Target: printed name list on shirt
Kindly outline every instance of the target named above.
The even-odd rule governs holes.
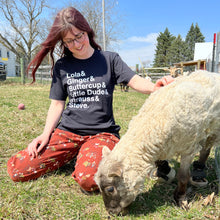
[[[100,96],[108,95],[108,92],[106,88],[106,83],[104,82],[96,82],[94,77],[92,76],[87,77],[85,72],[83,71],[82,71],[78,73],[67,73],[67,83],[70,96],[68,107],[78,109],[87,109],[90,107],[90,103],[93,102],[100,102]]]

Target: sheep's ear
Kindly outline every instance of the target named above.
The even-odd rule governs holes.
[[[107,156],[111,151],[107,146],[104,146],[102,150],[102,156],[103,158]]]
[[[109,171],[108,177],[121,177],[122,175],[122,170],[120,166],[116,166],[112,168],[111,167],[110,173]]]

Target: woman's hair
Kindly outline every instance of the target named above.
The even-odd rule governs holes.
[[[29,64],[27,68],[27,73],[31,68],[32,72],[33,82],[35,81],[35,74],[38,68],[45,57],[50,51],[50,55],[52,62],[52,70],[54,66],[54,58],[53,53],[55,48],[58,43],[60,43],[59,45],[61,53],[61,56],[67,56],[72,54],[68,48],[63,45],[62,39],[67,33],[68,31],[72,32],[72,30],[73,26],[77,28],[82,31],[87,32],[89,39],[90,45],[95,49],[101,50],[101,47],[94,41],[95,34],[93,30],[89,25],[87,21],[84,17],[79,11],[72,7],[68,7],[68,8],[61,10],[57,15],[46,39],[41,45],[41,49],[36,55],[32,61]]]

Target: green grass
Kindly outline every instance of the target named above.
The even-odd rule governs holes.
[[[164,184],[159,185],[154,181],[150,180],[146,180],[145,187],[145,191],[139,195],[129,208],[129,212],[127,216],[123,217],[110,217],[106,211],[100,195],[88,196],[81,193],[78,186],[71,177],[73,169],[73,163],[68,164],[58,170],[36,180],[22,183],[15,183],[11,181],[7,173],[7,160],[16,152],[26,147],[31,140],[41,133],[44,127],[46,116],[50,104],[49,95],[50,84],[46,84],[22,85],[20,79],[8,79],[0,84],[0,113],[1,117],[0,122],[0,219],[105,219],[197,219],[219,219],[220,200],[217,194],[218,182],[215,172],[214,154],[213,150],[207,164],[208,168],[208,177],[209,183],[207,187],[200,189],[188,186],[188,196],[191,207],[189,211],[182,210],[174,205],[173,198],[173,191],[176,186],[176,182],[168,185]],[[123,92],[117,87],[114,94],[114,106],[115,120],[121,127],[121,135],[125,134],[129,122],[133,115],[137,114],[138,110],[144,102],[147,96],[142,94],[137,93],[131,90],[127,93]],[[215,192],[214,202],[206,206],[203,205],[205,198],[213,192]],[[25,111],[20,111],[16,108],[20,102],[26,105]],[[170,164],[177,169],[179,165],[177,157]]]

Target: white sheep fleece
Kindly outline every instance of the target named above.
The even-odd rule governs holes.
[[[170,159],[177,155],[181,155],[182,159],[189,157],[191,161],[195,155],[201,148],[200,143],[210,135],[216,134],[218,138],[215,143],[220,143],[220,75],[218,74],[199,70],[188,76],[179,77],[172,83],[151,94],[142,107],[137,115],[130,121],[128,130],[115,147],[110,154],[103,158],[99,166],[95,179],[99,186],[99,178],[101,174],[107,175],[108,171],[118,162],[121,162],[123,166],[123,176],[128,188],[132,189],[138,193],[139,189],[143,184],[146,178],[155,166],[155,161],[160,160]]]

